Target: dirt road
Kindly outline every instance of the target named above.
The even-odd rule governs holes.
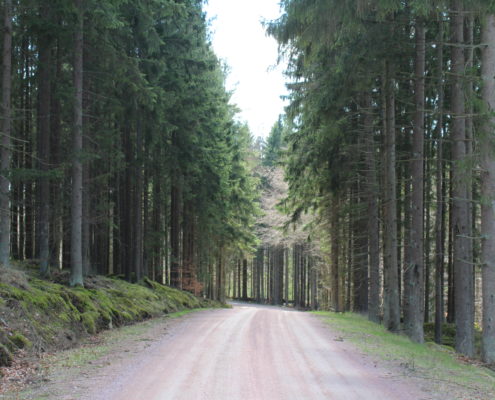
[[[157,341],[118,374],[118,378],[107,384],[104,389],[98,388],[99,394],[90,394],[90,398],[105,400],[152,400],[177,399],[192,400],[283,400],[291,399],[304,400],[322,399],[345,400],[412,400],[429,399],[420,390],[390,377],[355,353],[336,337],[315,317],[309,314],[277,308],[236,304],[234,308],[200,313],[187,317],[162,339]]]

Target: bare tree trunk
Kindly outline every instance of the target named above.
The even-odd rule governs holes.
[[[472,71],[474,64],[474,28],[475,18],[473,13],[469,13],[467,17],[467,23],[465,23],[465,43],[467,46],[465,54],[466,59],[465,63],[467,74],[470,75],[466,78],[465,89],[465,98],[468,100],[466,104],[465,131],[466,138],[465,142],[466,146],[466,159],[469,160],[473,158],[474,128],[473,117],[474,109],[473,105],[474,93],[474,82],[475,78]],[[473,233],[474,229],[476,208],[473,202],[473,193],[474,189],[471,168],[470,168],[466,177],[466,195],[468,211],[467,236],[468,254],[467,260],[474,261],[474,252]],[[473,281],[475,272],[473,267]],[[473,297],[474,295],[474,285],[473,287]]]
[[[425,148],[425,186],[424,197],[425,207],[424,224],[425,228],[424,237],[424,288],[423,292],[424,296],[424,307],[423,305],[424,312],[423,321],[427,324],[430,320],[430,313],[431,277],[431,257],[430,257],[432,245],[431,240],[431,217],[430,208],[432,201],[432,190],[433,184],[431,176],[431,160],[433,157],[433,135],[430,129],[427,134],[429,136],[427,144]]]
[[[170,231],[171,253],[170,278],[170,285],[173,287],[179,288],[181,283],[180,270],[180,222],[181,188],[181,184],[179,175],[179,171],[175,168],[172,172],[171,202],[170,211]],[[177,139],[175,131],[172,135],[172,145],[176,145]]]
[[[141,112],[138,110],[138,118],[136,130],[136,156],[134,172],[135,178],[135,197],[134,204],[135,210],[134,219],[135,217],[134,226],[135,231],[134,244],[134,260],[135,278],[138,283],[144,277],[143,262],[143,195],[144,187],[143,183],[144,179],[143,174],[143,137],[141,116]]]
[[[241,264],[241,260],[239,258],[237,261],[237,298],[240,299],[241,297],[242,278],[241,274],[242,274]]]
[[[368,318],[372,321],[378,323],[380,319],[380,292],[381,288],[380,273],[379,222],[378,197],[378,187],[375,155],[376,151],[375,141],[373,135],[373,124],[372,99],[370,94],[366,92],[365,99],[365,114],[364,123],[366,147],[365,151],[367,206],[367,223],[369,250],[369,295]]]
[[[339,275],[339,206],[337,195],[334,195],[331,213],[331,226],[332,232],[331,241],[332,239],[331,248],[331,306],[335,312],[341,312],[339,299],[340,295],[339,286],[340,288]]]
[[[470,356],[474,355],[474,307],[473,284],[473,266],[469,256],[469,215],[468,192],[466,180],[466,174],[463,170],[463,164],[466,160],[466,145],[464,85],[465,62],[464,49],[464,21],[462,0],[455,0],[452,17],[452,73],[453,77],[452,92],[452,111],[453,115],[452,138],[453,186],[453,212],[454,246],[455,301],[456,325],[456,350],[460,353]]]
[[[385,127],[385,158],[386,190],[384,223],[385,241],[384,286],[384,324],[387,329],[393,332],[398,332],[400,325],[400,307],[398,273],[397,236],[397,204],[396,181],[395,122],[395,84],[393,68],[388,61],[386,62],[385,73]]]
[[[294,244],[293,247],[293,289],[294,307],[298,308],[299,304],[299,270],[300,248],[299,244]]]
[[[74,84],[75,88],[74,109],[73,155],[72,176],[71,226],[71,269],[70,286],[83,286],[82,253],[82,205],[83,185],[82,181],[83,171],[83,167],[81,158],[83,133],[83,29],[84,25],[83,6],[82,0],[75,0],[75,4],[78,14],[75,34],[74,51]]]
[[[481,212],[482,248],[481,261],[482,265],[483,321],[482,356],[484,361],[491,364],[495,363],[495,161],[494,154],[495,148],[492,136],[495,125],[495,118],[493,114],[495,107],[495,14],[485,15],[482,34],[482,41],[484,45],[482,59],[482,96],[490,116],[485,122],[483,131],[480,137],[480,145],[482,169],[481,182],[482,197],[483,201]]]
[[[39,197],[40,201],[39,208],[39,218],[38,223],[40,227],[39,235],[40,261],[40,271],[42,275],[49,275],[50,249],[50,181],[47,175],[49,170],[50,160],[50,135],[51,129],[50,125],[51,111],[51,53],[52,49],[51,42],[51,38],[45,34],[39,36],[39,115],[38,119],[39,129],[39,151],[38,159],[42,175],[39,182]],[[44,21],[48,22],[50,15],[49,4],[45,4],[41,6],[40,12]]]
[[[217,289],[217,300],[221,302],[221,303],[225,303],[225,271],[223,250],[221,249],[220,248],[219,253],[217,265],[216,283]]]
[[[404,306],[409,308],[407,312],[408,319],[404,321],[406,333],[414,341],[420,343],[424,341],[423,323],[424,317],[423,305],[424,293],[424,203],[424,117],[425,95],[425,29],[423,21],[416,21],[416,28],[415,97],[415,110],[413,140],[413,158],[411,162],[412,187],[411,200],[411,230],[410,261],[405,272],[404,283],[405,296],[407,300]]]
[[[289,302],[289,264],[289,253],[290,249],[288,247],[284,249],[285,259],[285,282],[284,291],[285,305],[288,306]]]
[[[244,301],[248,300],[248,290],[247,292],[248,284],[248,264],[247,259],[244,258],[242,262],[242,300],[244,300]]]
[[[444,219],[444,199],[443,195],[444,187],[443,138],[444,86],[443,65],[443,50],[444,28],[443,22],[440,22],[440,31],[437,46],[438,78],[438,104],[437,131],[436,178],[436,191],[437,199],[436,204],[435,227],[435,343],[442,344],[442,326],[444,319],[444,293],[443,277],[444,275],[444,230],[445,226]]]
[[[64,194],[62,189],[63,185],[63,178],[51,180],[52,204],[53,210],[60,210],[60,212],[51,212],[52,226],[50,230],[51,242],[51,264],[58,269],[62,269],[63,238],[64,236]],[[58,96],[51,96],[52,103],[51,108],[50,135],[50,162],[57,169],[62,163],[61,145],[62,135],[61,106],[61,102]],[[54,75],[52,79],[53,88],[52,93],[56,93],[60,85],[60,79],[62,72],[62,52],[60,43],[57,41]]]
[[[448,245],[447,249],[448,253],[448,280],[447,303],[447,323],[455,323],[455,282],[454,259],[454,233],[453,210],[453,166],[450,164],[449,177],[449,183],[446,188],[445,195],[448,189],[449,206],[448,215],[449,215],[448,240]]]
[[[315,261],[314,257],[310,257],[310,264],[312,276],[312,287],[311,306],[312,310],[317,310],[318,308],[318,270],[315,266]]]
[[[11,95],[12,49],[12,0],[4,0],[4,16],[3,49],[2,57],[3,61],[2,70],[2,116],[3,120],[2,127],[1,150],[0,187],[0,264],[7,267],[10,266],[11,219],[10,198],[10,178],[9,178],[12,155],[11,142]]]
[[[359,202],[358,207],[358,219],[355,223],[358,228],[354,239],[358,257],[356,261],[358,266],[356,271],[359,275],[359,287],[357,293],[357,302],[354,306],[355,311],[367,314],[369,305],[369,286],[368,263],[368,249],[369,247],[367,229],[367,219],[365,214],[367,206],[367,201],[364,189],[364,177],[359,176],[359,180],[357,197]]]

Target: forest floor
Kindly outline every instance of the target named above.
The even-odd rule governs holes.
[[[403,354],[390,358],[382,355],[399,350],[387,346],[388,337],[378,342],[381,351],[375,353],[359,345],[358,335],[349,328],[350,323],[334,320],[328,313],[323,317],[282,308],[235,303],[233,308],[201,311],[178,319],[160,318],[136,325],[103,333],[81,348],[57,353],[44,360],[43,372],[25,391],[4,395],[1,399],[107,400],[164,399],[265,400],[291,399],[376,400],[429,400],[466,399],[493,400],[495,392],[489,390],[492,378],[487,374],[488,384],[482,391],[477,383],[471,387],[464,380],[441,380],[437,374],[428,379],[428,372],[402,361]],[[364,330],[357,322],[355,330]]]

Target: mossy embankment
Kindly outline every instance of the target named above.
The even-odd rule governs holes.
[[[168,287],[146,279],[141,284],[132,284],[120,279],[97,276],[86,278],[84,287],[71,288],[64,284],[66,275],[55,276],[53,280],[42,279],[34,270],[25,267],[0,270],[0,366],[9,365],[15,353],[22,349],[33,352],[38,352],[67,349],[74,346],[83,338],[101,331],[184,310],[219,306],[218,303],[198,298],[191,294]]]

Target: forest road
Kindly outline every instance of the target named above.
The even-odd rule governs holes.
[[[274,307],[237,304],[233,308],[201,312],[186,317],[166,335],[140,354],[110,382],[91,399],[112,400],[282,400],[292,399],[303,400],[329,399],[336,400],[417,400],[428,398],[425,393],[405,382],[392,377],[359,354],[340,339],[315,315]]]

